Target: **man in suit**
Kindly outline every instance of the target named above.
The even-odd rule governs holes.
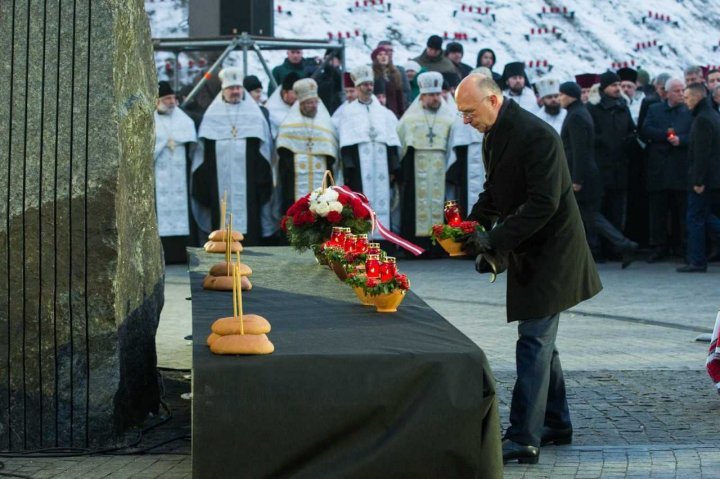
[[[484,134],[483,153],[487,183],[468,217],[483,223],[489,231],[473,233],[465,239],[464,250],[477,255],[476,270],[486,272],[488,258],[504,258],[508,265],[507,296],[507,320],[518,321],[519,338],[516,344],[517,376],[511,405],[510,422],[503,443],[504,462],[516,459],[523,463],[538,463],[540,445],[551,442],[566,444],[571,441],[572,428],[566,397],[562,369],[555,343],[560,313],[599,292],[602,288],[585,236],[561,140],[552,127],[503,95],[497,84],[485,75],[471,74],[462,81],[456,92],[457,107],[465,122]]]

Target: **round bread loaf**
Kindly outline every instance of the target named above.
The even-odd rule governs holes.
[[[203,288],[208,290],[223,291],[233,291],[233,277],[229,275],[216,276],[208,275],[204,279],[203,284]],[[243,276],[241,278],[241,287],[242,291],[249,291],[252,289],[252,285],[250,281],[247,277]]]
[[[222,262],[216,264],[212,266],[209,272],[210,276],[222,276],[228,274],[228,262]],[[252,276],[252,269],[244,263],[240,263],[240,272],[241,276]],[[232,273],[232,265],[230,271],[230,276]],[[233,265],[237,263],[229,263]]]
[[[213,341],[210,347],[211,351],[215,354],[226,355],[254,355],[269,354],[274,351],[274,346],[269,340],[265,334],[255,335],[247,334],[243,335],[236,334],[223,336]]]
[[[206,342],[208,346],[212,346],[211,345],[217,338],[221,337],[220,335],[215,333],[211,333],[207,338]]]
[[[246,334],[263,334],[271,331],[271,325],[264,317],[253,314],[243,314],[243,321],[242,330],[239,318],[230,317],[220,318],[213,323],[211,328],[213,333],[223,336],[228,335],[239,334],[243,331]]]
[[[209,241],[204,244],[204,251],[211,253],[226,253],[226,243],[222,241]],[[243,251],[243,248],[240,242],[231,242],[231,252],[234,253]]]
[[[226,230],[215,230],[209,235],[208,239],[211,241],[220,241],[224,242],[226,239]],[[237,231],[232,231],[231,237],[233,241],[243,241],[244,238],[243,234]]]

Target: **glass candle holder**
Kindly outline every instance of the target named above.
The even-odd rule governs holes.
[[[456,200],[449,200],[445,202],[444,214],[447,224],[454,227],[459,225],[462,221],[460,212],[459,207]]]
[[[357,234],[356,237],[356,242],[354,252],[360,254],[364,254],[368,252],[368,246],[369,248],[368,239],[368,234]]]
[[[378,255],[381,253],[380,244],[378,243],[372,242],[374,243],[369,243],[368,246],[367,254],[373,254]]]
[[[344,227],[333,227],[332,230],[331,236],[326,245],[331,247],[334,246],[342,246],[344,242]]]
[[[355,247],[357,240],[356,235],[349,233],[351,234],[345,234],[344,242],[343,247],[345,253],[352,253],[355,251]]]
[[[396,262],[396,258],[387,256],[382,263],[380,271],[381,273],[380,278],[383,282],[391,280],[395,275],[397,271]]]
[[[381,264],[379,260],[379,255],[373,254],[368,254],[365,264],[365,273],[368,278],[379,278],[381,274],[380,270]]]

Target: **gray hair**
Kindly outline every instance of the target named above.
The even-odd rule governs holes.
[[[664,86],[667,81],[672,77],[669,73],[662,73],[658,75],[657,75],[653,81],[653,84],[657,85],[658,84],[662,85]]]
[[[490,78],[492,78],[492,72],[489,68],[481,66],[482,67],[477,67],[471,70],[470,74],[480,74]]]
[[[684,71],[684,75],[698,74],[703,77],[702,67],[700,66],[688,66]]]
[[[684,80],[678,78],[670,78],[665,82],[664,87],[666,91],[669,91],[674,84],[679,84],[684,90],[685,84]]]

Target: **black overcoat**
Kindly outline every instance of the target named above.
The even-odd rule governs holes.
[[[561,312],[598,293],[602,286],[587,243],[578,207],[572,189],[569,171],[560,138],[550,125],[522,108],[513,101],[506,99],[509,103],[501,113],[492,131],[485,136],[484,155],[486,174],[485,189],[474,206],[470,218],[483,221],[494,216],[498,223],[489,233],[491,243],[497,251],[507,254],[509,260],[507,286],[507,321],[533,319]]]
[[[637,145],[634,132],[635,126],[627,106],[619,100],[601,94],[601,101],[596,105],[591,105],[588,109],[592,116],[595,128],[595,160],[599,169],[605,190],[628,190],[628,170],[630,159]]]
[[[582,186],[581,190],[575,194],[578,202],[584,203],[597,202],[602,198],[602,187],[598,169],[594,157],[594,149],[595,141],[593,120],[585,105],[580,101],[575,101],[567,107],[567,114],[561,129],[561,137],[573,184],[578,184]]]
[[[687,190],[688,160],[688,149],[689,133],[693,117],[685,105],[681,104],[670,107],[666,100],[651,105],[648,109],[647,115],[640,132],[640,136],[647,144],[646,184],[647,190],[652,192],[668,190]],[[667,141],[668,128],[673,128],[680,141],[679,146],[674,146]]]
[[[710,101],[706,98],[698,103],[692,112],[694,119],[691,127],[689,143],[689,158],[690,162],[689,175],[689,186],[702,186],[713,190],[720,189],[720,114],[712,108]]]

